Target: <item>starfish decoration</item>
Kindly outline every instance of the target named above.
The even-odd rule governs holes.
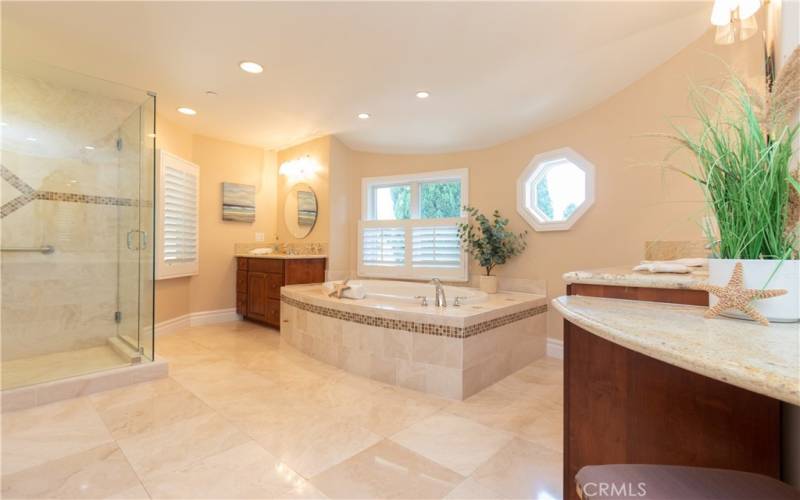
[[[343,292],[351,288],[347,283],[349,282],[349,278],[342,281],[344,282],[334,284],[335,289],[327,295],[330,297],[336,296],[340,300],[343,296]]]
[[[729,309],[738,309],[755,321],[764,326],[769,325],[769,321],[752,306],[751,301],[784,295],[789,292],[784,289],[774,289],[768,290],[748,289],[744,287],[743,265],[737,261],[732,275],[727,285],[723,287],[705,283],[701,283],[694,286],[695,289],[704,290],[719,297],[717,304],[709,308],[705,314],[705,318],[712,318]]]

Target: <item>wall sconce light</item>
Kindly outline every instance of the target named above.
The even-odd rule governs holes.
[[[305,179],[315,174],[319,169],[319,164],[308,155],[304,156],[293,160],[288,160],[281,165],[279,169],[279,174],[286,176],[293,180],[293,181]]]
[[[741,41],[748,39],[759,31],[755,16],[762,4],[761,0],[715,0],[712,8],[711,23],[717,27],[715,38],[715,43],[725,45],[734,43],[737,39]]]

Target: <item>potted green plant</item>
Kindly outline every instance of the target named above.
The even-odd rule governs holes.
[[[458,236],[463,250],[479,262],[480,266],[484,268],[487,274],[480,276],[480,289],[488,293],[497,293],[497,277],[491,274],[495,266],[505,264],[509,259],[522,253],[528,247],[525,238],[527,231],[515,233],[507,229],[509,220],[501,216],[498,210],[494,211],[491,219],[483,214],[476,208],[465,206],[464,210],[475,223],[469,222],[459,224]]]
[[[798,220],[800,216],[800,188],[797,166],[793,161],[793,142],[798,134],[798,125],[790,122],[795,115],[800,97],[800,53],[797,49],[765,98],[760,98],[736,78],[724,89],[705,88],[695,90],[692,95],[693,106],[700,125],[699,131],[692,133],[683,128],[677,128],[678,134],[674,138],[693,155],[697,163],[696,172],[677,169],[697,182],[703,191],[708,208],[713,216],[704,228],[710,242],[709,281],[712,285],[725,285],[730,278],[737,261],[743,264],[745,286],[749,288],[787,289],[787,295],[754,302],[753,306],[771,321],[788,322],[800,320],[800,261],[798,257]],[[712,306],[716,303],[716,296],[709,298]],[[730,313],[736,317],[745,317],[737,313]]]

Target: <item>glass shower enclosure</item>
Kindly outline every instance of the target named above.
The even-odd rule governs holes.
[[[0,333],[2,337],[2,390],[16,388],[153,360],[155,137],[156,98],[154,94],[29,61],[10,61],[4,58],[2,69],[2,101],[0,167],[2,182],[0,217]]]

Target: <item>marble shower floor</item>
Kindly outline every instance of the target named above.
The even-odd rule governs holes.
[[[123,366],[130,365],[130,361],[123,358],[108,345],[73,350],[23,358],[2,362],[0,366],[2,373],[2,389],[10,389],[77,376]]]
[[[157,354],[171,361],[168,378],[2,415],[2,497],[9,498],[387,498],[530,498],[542,500],[561,497],[562,397],[561,362],[551,359],[540,360],[462,402],[454,402],[353,376],[281,345],[276,331],[242,322],[193,328],[157,339]]]

